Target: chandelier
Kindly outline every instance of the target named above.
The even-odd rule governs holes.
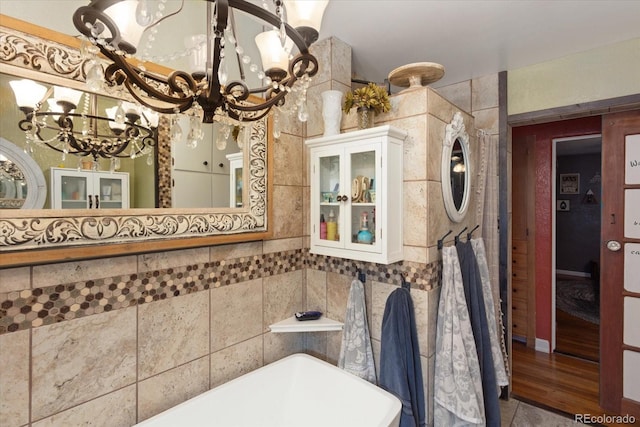
[[[206,123],[218,122],[235,125],[262,119],[274,107],[286,112],[297,111],[299,120],[306,121],[306,92],[310,78],[318,72],[318,61],[308,50],[309,45],[317,40],[320,23],[328,1],[300,0],[272,0],[274,12],[268,10],[268,0],[262,0],[262,7],[244,0],[207,0],[207,33],[188,37],[186,50],[177,55],[190,56],[191,69],[187,71],[177,70],[165,75],[148,70],[146,65],[150,58],[137,53],[143,33],[149,31],[151,41],[157,24],[182,11],[184,0],[176,12],[164,15],[167,0],[161,0],[152,4],[150,0],[92,0],[90,4],[77,9],[73,16],[74,26],[112,62],[103,70],[96,62],[87,75],[87,84],[94,85],[105,80],[108,86],[123,86],[137,102],[159,113],[172,114],[186,112]],[[234,10],[242,11],[258,19],[273,30],[257,35],[256,40],[262,61],[261,67],[245,54],[235,35]],[[243,78],[229,82],[224,48],[227,43],[232,43],[240,61],[257,74],[261,87],[250,88]],[[285,107],[285,96],[294,98],[290,106]],[[293,45],[297,47],[298,53],[290,59]]]
[[[26,134],[27,152],[33,154],[33,145],[44,145],[61,153],[63,161],[67,154],[79,156],[91,156],[96,166],[99,158],[112,159],[111,169],[119,168],[118,158],[135,158],[142,155],[148,155],[147,163],[152,162],[152,148],[156,142],[155,130],[158,126],[159,114],[143,109],[138,105],[122,101],[110,108],[105,108],[106,116],[99,116],[97,95],[59,86],[48,88],[31,80],[23,79],[9,82],[15,96],[18,107],[25,114],[25,118],[19,122],[19,126]],[[83,96],[84,100],[81,112],[75,112]]]

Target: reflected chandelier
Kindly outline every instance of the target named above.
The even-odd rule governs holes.
[[[99,158],[112,159],[111,169],[117,169],[119,165],[118,158],[135,158],[142,155],[148,155],[147,163],[152,162],[153,147],[156,142],[155,130],[158,125],[159,116],[156,112],[146,111],[136,104],[120,101],[117,106],[105,109],[106,116],[97,116],[98,104],[96,95],[58,86],[48,88],[29,79],[13,80],[9,83],[14,93],[18,107],[27,116],[19,122],[19,127],[26,133],[27,153],[32,154],[34,145],[45,145],[61,153],[64,161],[67,154],[92,157],[95,163]],[[84,100],[82,112],[75,111],[84,93]],[[46,100],[48,108],[43,108]]]
[[[243,0],[207,0],[207,35],[189,37],[193,44],[180,56],[191,55],[192,63],[199,63],[201,67],[187,71],[176,70],[166,76],[150,72],[144,65],[149,58],[145,56],[135,57],[143,33],[148,30],[157,31],[154,25],[182,11],[184,0],[177,12],[163,16],[166,0],[159,0],[155,14],[150,7],[150,0],[92,0],[90,4],[77,9],[73,16],[74,26],[112,62],[105,70],[92,68],[87,75],[88,85],[95,84],[95,79],[104,79],[111,86],[123,86],[141,104],[159,113],[173,114],[193,109],[189,112],[205,123],[216,121],[227,123],[250,122],[264,118],[275,105],[284,110],[285,96],[292,94],[296,97],[295,104],[288,111],[297,111],[299,119],[305,121],[308,116],[305,101],[309,78],[317,73],[318,61],[307,49],[317,39],[319,26],[328,1],[300,0],[294,1],[272,0],[275,7],[275,14],[267,10],[267,0],[262,0],[262,7]],[[257,41],[262,59],[262,70],[247,56],[235,37],[233,9],[248,13],[275,29],[268,32],[276,36],[277,42]],[[228,82],[224,54],[225,43],[232,43],[242,63],[249,64],[252,71],[257,72],[264,86],[250,89],[246,82],[240,80]],[[294,43],[299,53],[289,61],[290,51]],[[249,94],[262,94],[259,102],[249,98]]]

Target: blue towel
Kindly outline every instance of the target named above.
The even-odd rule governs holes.
[[[382,323],[381,342],[380,369],[379,382],[380,386],[400,399],[402,408],[400,427],[425,427],[425,401],[422,371],[413,303],[409,291],[403,288],[398,288],[391,293],[387,300]]]
[[[482,379],[486,423],[487,427],[499,427],[501,423],[501,418],[499,402],[499,388],[497,384],[495,368],[491,348],[490,335],[485,308],[480,271],[476,260],[471,241],[456,243],[462,274],[464,290],[476,347]]]

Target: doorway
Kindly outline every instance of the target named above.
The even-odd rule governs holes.
[[[595,362],[599,362],[600,288],[600,241],[602,192],[601,187],[602,140],[600,134],[553,139],[553,202],[552,219],[554,236],[552,253],[554,301],[552,305],[552,349],[556,352]]]

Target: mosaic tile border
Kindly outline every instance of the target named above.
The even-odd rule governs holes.
[[[410,283],[412,288],[423,290],[430,290],[437,286],[441,280],[442,265],[440,261],[435,261],[429,264],[425,264],[410,262],[400,262],[388,265],[356,261],[345,259],[312,254],[308,254],[306,263],[308,268],[341,274],[355,276],[358,269],[365,273],[368,281],[374,281],[383,283],[401,285],[401,280],[400,275],[404,273],[406,281]]]
[[[250,256],[138,273],[4,293],[0,293],[0,335],[56,323],[198,292],[251,280],[308,268],[346,275],[354,275],[359,267],[366,275],[369,281],[400,285],[401,272],[414,289],[430,290],[440,282],[441,268],[438,262],[423,264],[403,262],[390,265],[356,262],[352,260],[310,254],[308,249],[295,250]]]

